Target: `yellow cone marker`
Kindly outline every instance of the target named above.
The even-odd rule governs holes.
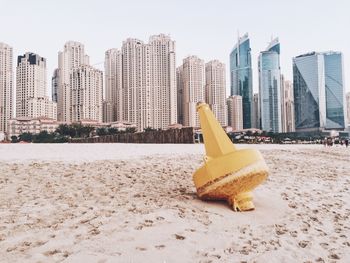
[[[254,149],[249,149],[237,150],[211,111],[208,105],[204,103],[197,103],[197,109],[199,115],[202,133],[203,133],[206,155],[204,158],[204,165],[197,170],[193,175],[193,179],[196,187],[198,196],[202,199],[207,200],[227,200],[232,207],[234,211],[249,211],[255,208],[252,201],[253,197],[251,191],[265,180],[268,174],[268,168],[260,152]]]

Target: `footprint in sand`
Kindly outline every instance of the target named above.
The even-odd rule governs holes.
[[[61,250],[57,249],[53,249],[55,250],[51,250],[44,252],[45,257],[46,256],[52,256],[59,253],[62,253]]]
[[[317,258],[315,261],[317,262],[324,263],[325,262],[323,258]]]
[[[175,234],[175,238],[178,240],[183,240],[187,237],[177,234]]]
[[[45,241],[39,240],[40,241],[36,241],[34,245],[36,247],[42,246],[43,245],[47,243],[49,241]]]
[[[17,247],[15,246],[11,247],[10,247],[6,249],[6,252],[13,252],[11,251],[17,250]]]
[[[275,231],[277,235],[282,235],[288,232],[288,230],[285,225],[280,225],[276,224],[275,227]]]
[[[298,232],[296,231],[290,231],[289,234],[293,237],[298,237]]]
[[[307,247],[310,243],[309,241],[303,240],[298,243],[299,247],[303,248]]]
[[[328,249],[329,244],[327,243],[320,243],[319,245],[324,249]]]
[[[165,248],[167,246],[163,245],[156,245],[155,248],[159,250],[161,250]]]
[[[93,236],[100,234],[100,232],[97,228],[93,228],[93,229],[89,231],[89,235],[90,234]]]
[[[328,258],[332,259],[339,260],[340,258],[337,254],[333,253],[329,255]]]

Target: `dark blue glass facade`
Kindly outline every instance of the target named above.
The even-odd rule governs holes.
[[[259,58],[259,83],[260,105],[261,126],[262,130],[275,133],[282,132],[281,105],[281,84],[280,61],[279,56],[280,48],[280,44],[275,39],[274,45],[273,45],[265,51],[261,52]]]
[[[232,51],[230,55],[230,67],[231,89],[231,95],[238,95],[242,96],[243,110],[243,129],[252,128],[253,91],[252,84],[251,52],[250,43],[248,36],[245,36],[239,40],[236,46]]]
[[[315,52],[299,56],[293,59],[293,79],[295,115],[295,124],[296,130],[310,130],[337,129],[341,130],[345,128],[344,111],[344,88],[343,79],[342,54],[337,52],[318,53]]]
[[[326,129],[340,129],[345,128],[344,107],[344,90],[343,86],[342,65],[342,57],[341,53],[332,53],[324,55],[325,70],[326,106]]]
[[[316,93],[311,92],[308,85],[305,80],[298,66],[294,62],[293,67],[293,82],[294,96],[295,118],[295,126],[296,130],[301,129],[316,129],[320,127],[319,109],[319,105],[318,92]]]

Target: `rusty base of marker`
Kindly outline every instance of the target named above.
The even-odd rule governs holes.
[[[197,194],[201,199],[206,200],[227,200],[232,207],[234,211],[245,211],[254,210],[254,205],[252,201],[253,197],[251,193],[252,190],[266,180],[268,173],[268,168],[265,161],[259,161],[244,168],[234,173],[229,174],[218,178],[213,181],[209,182],[203,186],[197,189]]]

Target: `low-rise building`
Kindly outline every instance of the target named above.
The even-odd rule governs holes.
[[[23,133],[39,134],[42,131],[46,131],[49,133],[55,132],[59,125],[64,124],[72,125],[73,124],[77,124],[83,126],[90,126],[96,129],[101,128],[114,128],[120,131],[125,131],[129,128],[133,128],[136,130],[137,128],[136,124],[131,123],[123,121],[110,122],[104,123],[99,122],[95,120],[87,119],[83,119],[76,122],[71,123],[65,122],[61,122],[45,117],[34,118],[24,117],[18,117],[20,118],[10,119],[9,121],[7,139],[10,140],[12,136],[17,136],[17,137]]]
[[[168,124],[168,129],[182,129],[183,127],[183,125],[178,123],[177,123],[169,125]]]
[[[79,124],[83,126],[91,126],[97,129],[100,128],[114,128],[118,130],[119,131],[124,131],[128,128],[137,128],[136,124],[124,121],[106,122],[99,122],[95,120],[87,119],[82,119],[82,120],[72,123],[75,124]]]
[[[135,130],[137,129],[137,125],[133,123],[122,121],[115,121],[117,122],[106,123],[107,127],[114,128],[118,130],[119,131],[124,131],[129,128],[134,128]]]
[[[60,123],[53,119],[48,118],[44,117],[35,118],[23,117],[18,117],[20,118],[11,119],[9,120],[8,129],[8,140],[10,140],[12,136],[18,136],[23,133],[39,134],[42,131],[46,131],[49,133],[54,132],[58,127]]]

